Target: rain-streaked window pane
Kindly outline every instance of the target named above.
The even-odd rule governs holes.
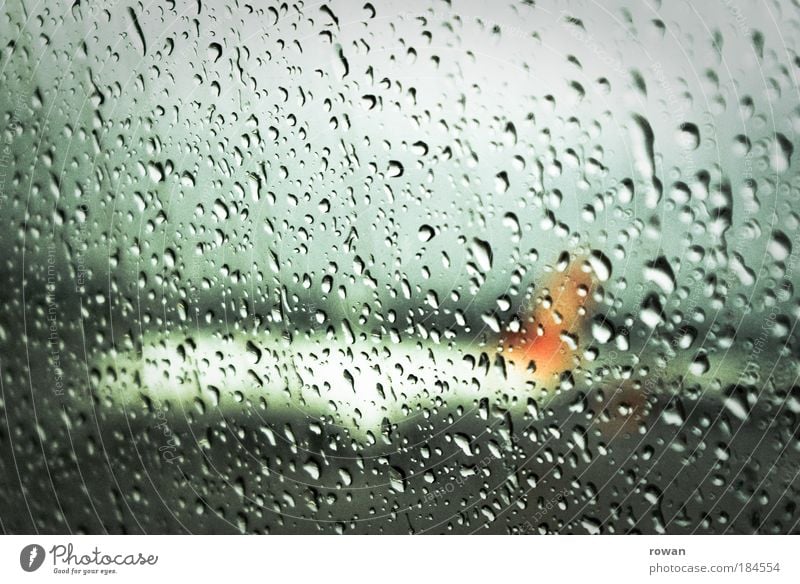
[[[800,185],[797,172],[799,12],[793,2],[414,2],[9,2],[2,12],[0,86],[0,232],[2,285],[0,316],[0,528],[11,533],[790,533],[798,531],[800,396],[798,360]]]

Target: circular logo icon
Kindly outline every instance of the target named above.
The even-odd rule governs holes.
[[[20,554],[20,564],[23,570],[27,572],[32,572],[41,567],[45,559],[45,551],[43,547],[37,544],[30,544],[23,548]]]

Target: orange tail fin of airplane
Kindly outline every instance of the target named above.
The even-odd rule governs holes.
[[[591,309],[592,302],[591,297],[596,280],[586,262],[580,258],[572,258],[565,269],[552,273],[539,288],[531,306],[522,317],[522,328],[518,331],[508,331],[501,339],[501,349],[507,359],[514,362],[516,366],[530,369],[537,384],[546,384],[556,379],[560,374],[573,368],[580,360],[579,346],[580,340],[586,332],[587,315]]]

